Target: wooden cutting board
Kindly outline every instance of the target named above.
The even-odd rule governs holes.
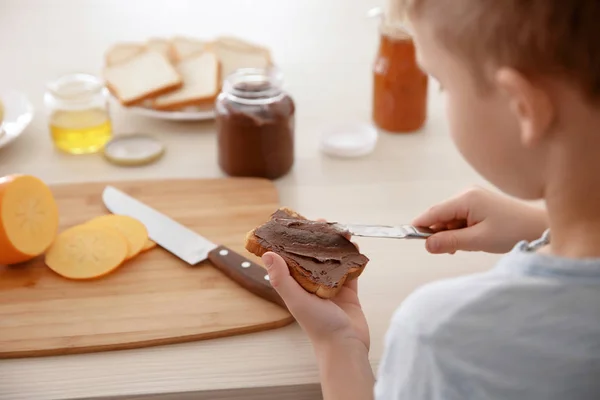
[[[291,323],[294,319],[286,310],[247,291],[224,275],[208,262],[192,267],[161,248],[157,247],[138,256],[113,273],[94,281],[70,281],[59,276],[46,267],[42,258],[17,266],[0,266],[0,358],[53,355],[123,349],[215,338],[277,328]],[[57,185],[52,188],[59,206],[61,230],[107,213],[101,199],[101,192],[108,183],[167,215],[216,243],[225,245],[254,261],[261,261],[244,249],[244,236],[247,231],[264,222],[278,206],[278,194],[273,184],[266,179],[234,179],[188,180],[161,180],[130,182],[112,182]]]

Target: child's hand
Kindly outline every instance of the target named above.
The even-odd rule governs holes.
[[[285,302],[289,310],[302,328],[307,334],[315,346],[327,346],[331,344],[341,344],[345,342],[360,342],[369,349],[370,343],[368,327],[357,296],[357,279],[347,282],[334,299],[328,300],[322,299],[304,290],[291,276],[285,261],[277,254],[270,252],[264,254],[262,258],[268,272],[271,284]]]
[[[482,251],[492,253],[504,253],[510,251],[517,242],[523,240],[531,241],[540,237],[548,225],[545,211],[494,193],[486,190],[477,188],[434,206],[413,221],[413,225],[428,227],[440,232],[436,233],[427,239],[426,247],[429,252],[438,254],[443,253],[454,254],[458,250],[471,251]]]

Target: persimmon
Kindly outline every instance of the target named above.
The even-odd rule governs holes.
[[[86,225],[108,226],[116,229],[124,235],[127,240],[129,249],[128,250],[127,259],[131,259],[141,252],[148,239],[148,233],[145,225],[136,219],[128,216],[113,214],[108,214],[94,218],[87,222]]]
[[[44,253],[50,246],[58,233],[59,219],[59,211],[54,197],[50,189],[43,181],[36,177],[28,175],[20,175],[16,174],[0,178],[0,264],[11,265],[28,261]]]
[[[141,251],[144,252],[153,248],[157,246],[157,243],[155,242],[150,239],[148,239],[144,245]]]
[[[72,227],[58,234],[56,239],[45,254],[45,264],[56,273],[68,279],[83,280],[98,278],[106,275],[121,266],[127,258],[129,249],[127,239],[117,229],[107,226],[83,224]]]

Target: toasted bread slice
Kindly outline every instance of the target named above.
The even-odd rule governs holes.
[[[108,89],[124,106],[128,106],[140,103],[149,98],[155,97],[181,87],[183,83],[182,77],[165,56],[158,52],[150,50],[147,50],[124,62],[113,66],[106,67],[103,74]]]
[[[270,251],[279,254],[286,262],[291,275],[305,290],[322,298],[331,298],[337,295],[346,281],[358,278],[363,271],[369,259],[360,253],[354,244],[341,232],[330,231],[330,237],[340,235],[334,241],[328,240],[322,243],[318,243],[319,234],[315,234],[313,245],[317,244],[314,254],[305,254],[301,255],[289,253],[281,244],[269,243],[257,236],[257,230],[262,227],[257,227],[247,233],[245,240],[245,248],[251,253],[260,257]],[[330,268],[337,271],[341,268],[345,269],[343,274],[339,274],[339,279],[328,281],[322,278],[323,274],[312,273],[306,268],[309,262],[327,258],[327,254],[331,255],[331,251],[341,251],[342,246],[345,253],[339,264],[332,262],[323,266],[324,271]],[[283,216],[294,220],[307,221],[305,217],[290,209],[284,207],[275,212],[267,223]],[[291,239],[294,235],[292,227],[285,231]],[[349,257],[353,258],[352,262],[344,264]],[[313,223],[319,223],[314,221],[308,221]]]
[[[142,44],[136,43],[125,43],[118,43],[114,45],[107,50],[105,54],[105,65],[111,66],[119,64],[125,62],[139,54],[145,50],[145,48]]]
[[[171,43],[169,39],[157,37],[153,37],[148,39],[146,43],[146,47],[151,50],[157,51],[171,61],[173,61],[171,51]]]
[[[171,41],[171,57],[174,62],[179,62],[194,55],[206,50],[206,46],[205,42],[197,39],[183,36],[174,36]]]
[[[218,36],[215,40],[211,42],[211,45],[221,45],[240,50],[251,51],[259,50],[263,50],[267,51],[269,50],[265,47],[237,37],[223,35],[225,36]]]
[[[206,51],[188,58],[178,63],[176,67],[183,80],[183,86],[179,89],[162,95],[155,98],[152,103],[153,108],[161,110],[175,110],[190,106],[200,106],[214,102],[220,88],[220,82],[219,61],[214,53]]]
[[[221,69],[222,77],[225,78],[238,69],[243,68],[267,68],[273,64],[270,51],[265,47],[255,45],[236,39],[228,37],[223,37],[214,41],[207,45],[210,49],[216,53],[221,63]]]

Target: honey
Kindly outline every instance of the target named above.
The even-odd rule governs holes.
[[[64,76],[49,84],[45,97],[50,135],[55,147],[70,154],[83,154],[100,152],[112,137],[112,127],[108,107],[108,98],[107,91],[100,79],[88,74],[76,74]]]
[[[74,110],[70,111],[62,110],[57,111],[50,117],[50,131],[52,139],[56,147],[66,152],[74,154],[79,154],[94,153],[102,149],[112,136],[112,129],[110,120],[107,113],[103,110],[99,109],[90,109],[86,110]]]

